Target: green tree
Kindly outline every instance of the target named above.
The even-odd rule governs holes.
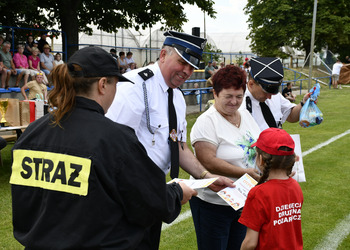
[[[311,35],[314,0],[249,0],[245,8],[245,13],[249,15],[248,22],[250,28],[250,32],[249,36],[252,41],[251,47],[253,52],[263,56],[278,56],[284,58],[288,56],[282,49],[283,46],[290,46],[306,52],[306,56],[310,51]],[[343,0],[318,0],[315,41],[315,47],[316,51],[327,46],[331,50],[335,53],[344,54],[349,46],[350,36],[349,16],[350,10],[350,2]]]
[[[209,61],[219,61],[222,51],[222,50],[216,48],[216,47],[209,43],[206,43],[203,55],[203,60],[205,63],[206,66]]]
[[[181,30],[182,24],[188,20],[184,12],[183,4],[188,3],[193,5],[195,4],[204,11],[211,17],[215,17],[216,13],[213,8],[214,0],[179,0],[175,1],[169,0],[116,0],[112,1],[108,0],[47,0],[43,1],[35,0],[30,0],[25,3],[15,0],[7,0],[0,3],[2,17],[4,21],[0,21],[2,25],[11,26],[17,25],[16,18],[28,24],[23,27],[33,27],[34,24],[39,24],[42,29],[51,29],[57,24],[59,29],[63,31],[67,37],[68,51],[68,56],[76,51],[79,39],[78,32],[92,33],[91,25],[97,25],[98,29],[108,32],[117,32],[119,28],[128,28],[133,27],[137,30],[141,28],[151,27],[160,21],[164,28],[169,28],[177,30]],[[17,6],[8,11],[15,1]],[[65,39],[61,39],[64,45]],[[10,15],[16,16],[14,19]]]

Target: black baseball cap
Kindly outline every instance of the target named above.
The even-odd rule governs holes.
[[[257,58],[253,58],[249,61],[251,69],[250,72],[251,75],[256,82],[260,84],[264,91],[271,94],[277,94],[280,86],[283,80],[284,74],[283,70],[283,66],[279,58],[271,57],[261,57]]]
[[[118,65],[116,60],[112,56],[111,54],[101,48],[97,47],[86,47],[79,50],[74,53],[69,59],[67,64],[70,74],[74,77],[100,77],[117,76],[120,81],[131,81],[126,78],[120,74]],[[81,71],[77,71],[74,69],[73,64],[79,65],[82,69]]]
[[[163,34],[166,38],[163,44],[169,46],[174,47],[174,48],[178,55],[184,59],[188,63],[197,69],[199,68],[200,60],[202,60],[202,54],[206,43],[206,39],[200,37],[174,31],[168,31]]]

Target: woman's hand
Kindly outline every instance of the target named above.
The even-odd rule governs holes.
[[[252,177],[257,181],[259,181],[260,177],[260,175],[259,171],[253,168],[248,168],[247,170],[247,174],[248,174]]]
[[[219,176],[220,175],[215,175],[208,173],[206,176],[206,178],[213,178],[218,177],[218,179],[208,187],[212,190],[212,191],[217,192],[227,187],[235,187],[232,180],[227,177]]]

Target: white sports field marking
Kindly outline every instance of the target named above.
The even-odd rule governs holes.
[[[321,244],[325,247],[329,248],[321,248],[317,247],[314,249],[336,249],[336,247],[330,247],[331,246],[338,246],[343,240],[350,232],[350,214],[346,217],[347,218],[337,225],[335,229],[324,238]],[[348,134],[350,134],[350,129],[343,133],[333,137],[326,141],[317,145],[314,147],[302,153],[303,157],[325,146],[326,146],[342,137]],[[167,229],[174,225],[179,223],[184,220],[192,216],[191,212],[192,211],[188,210],[182,214],[174,221],[170,224],[163,223],[162,227],[162,231]]]
[[[317,145],[314,147],[302,153],[302,155],[303,157],[325,146],[326,146],[342,137],[350,133],[350,129],[348,130],[343,133],[333,137],[326,141]]]
[[[350,231],[350,214],[348,214],[334,229],[325,236],[322,240],[314,249],[317,250],[328,250],[337,249],[338,247],[345,238],[349,235]],[[338,135],[338,136],[333,137],[325,142],[320,144],[313,148],[312,148],[304,153],[303,152],[303,156],[308,154],[322,147],[327,145],[336,140],[350,133],[350,130],[348,130],[343,133]]]
[[[348,216],[337,225],[333,231],[332,231],[325,237],[322,240],[314,249],[321,250],[330,250],[337,249],[341,242],[349,235],[350,231],[350,213]]]
[[[190,209],[185,212],[179,215],[175,221],[174,221],[170,224],[163,223],[162,226],[162,231],[167,229],[172,226],[179,223],[180,222],[187,219],[188,218],[192,216],[191,211]]]

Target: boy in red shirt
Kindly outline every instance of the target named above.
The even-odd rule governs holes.
[[[240,249],[303,249],[303,245],[301,225],[301,209],[303,202],[303,196],[302,191],[298,183],[290,176],[296,157],[294,153],[294,142],[288,133],[281,129],[273,128],[268,128],[261,133],[257,141],[252,147],[256,146],[257,156],[256,163],[263,174],[257,186],[252,189],[249,193],[239,222],[248,227],[246,236]]]

